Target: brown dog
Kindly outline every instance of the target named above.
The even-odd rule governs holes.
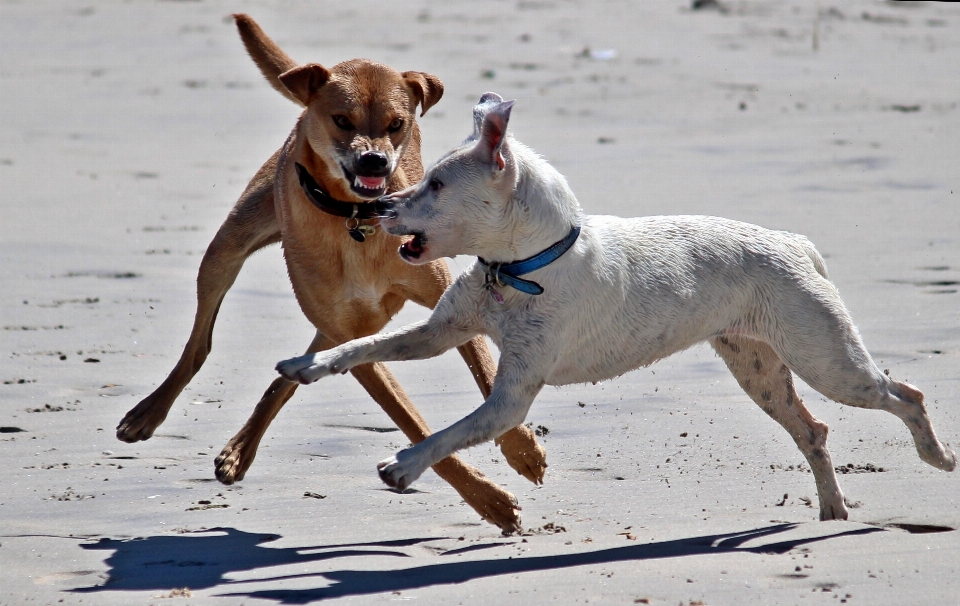
[[[397,251],[403,240],[380,230],[374,201],[387,192],[398,191],[421,179],[420,136],[415,113],[418,104],[425,113],[442,95],[443,85],[436,77],[420,72],[402,72],[359,58],[328,68],[313,63],[299,66],[271,41],[247,14],[234,16],[243,42],[257,66],[275,89],[306,108],[283,147],[260,168],[208,247],[198,274],[198,305],[193,329],[180,360],[164,382],[122,418],[116,436],[127,443],[148,439],[166,417],[176,397],[199,370],[212,346],[212,329],[220,304],[250,253],[270,244],[282,242],[288,273],[301,309],[318,330],[307,351],[315,352],[380,331],[408,299],[432,309],[452,279],[443,261],[415,267],[402,261]],[[216,460],[216,477],[226,485],[242,480],[272,419],[294,392],[298,384],[279,377],[266,391],[245,426],[228,442]],[[516,498],[455,457],[447,458],[433,468],[486,520],[509,532],[521,528]],[[429,428],[388,369],[382,363],[357,367],[350,372],[414,444],[429,436]],[[535,483],[541,483],[546,466],[545,453],[529,430],[521,426],[502,435],[498,442],[511,467]],[[476,338],[459,348],[485,398],[491,392],[495,366],[483,339]]]

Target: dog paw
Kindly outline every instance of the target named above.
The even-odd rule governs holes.
[[[837,493],[828,497],[821,496],[820,509],[820,521],[843,520],[847,520],[849,515],[848,511],[841,493]]]
[[[952,472],[956,469],[957,463],[957,457],[954,451],[948,447],[945,447],[948,459],[945,464],[941,469]]]
[[[253,443],[253,447],[249,448],[250,442],[239,434],[229,441],[215,460],[215,475],[218,481],[225,485],[231,485],[243,479],[255,456],[257,443]],[[247,454],[248,450],[251,454]]]
[[[116,431],[116,437],[123,442],[132,443],[149,439],[153,434],[156,428],[162,423],[166,416],[166,408],[162,417],[156,414],[155,398],[153,393],[139,403],[125,415],[118,425]]]
[[[542,484],[547,466],[546,452],[537,441],[534,432],[524,426],[518,426],[499,437],[495,442],[500,448],[509,465],[521,475],[535,484]]]
[[[462,485],[456,487],[462,498],[487,522],[499,527],[505,535],[522,532],[522,522],[520,514],[521,509],[515,496],[492,482],[477,471],[470,479]]]
[[[923,449],[918,448],[918,452],[921,458],[927,463],[941,470],[950,472],[955,470],[957,465],[957,457],[953,450],[949,447],[938,442],[935,446],[929,448]]]
[[[283,376],[289,380],[305,384],[309,384],[330,375],[347,371],[334,364],[326,363],[322,360],[321,354],[308,354],[303,356],[281,361],[276,366],[276,370]]]
[[[377,468],[380,478],[384,483],[400,492],[404,491],[407,488],[422,474],[422,470],[419,472],[413,469],[411,465],[402,463],[399,459],[404,457],[405,450],[378,463]]]

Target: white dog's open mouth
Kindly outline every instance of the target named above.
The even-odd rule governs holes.
[[[422,256],[426,249],[426,239],[424,235],[420,233],[413,234],[413,238],[403,243],[399,250],[401,257],[409,261],[413,261],[418,259]]]

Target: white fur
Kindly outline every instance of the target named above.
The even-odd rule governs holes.
[[[281,362],[277,369],[286,377],[306,383],[368,362],[431,358],[482,333],[490,336],[502,352],[492,395],[474,413],[377,466],[386,484],[404,489],[430,466],[456,451],[485,442],[522,423],[541,386],[595,381],[612,378],[708,339],[751,397],[789,432],[810,463],[819,492],[821,520],[848,517],[825,443],[828,428],[806,410],[793,388],[791,371],[827,397],[849,405],[886,410],[902,418],[912,432],[920,457],[940,469],[952,470],[957,462],[952,451],[936,439],[918,390],[890,379],[873,363],[833,284],[827,278],[823,260],[806,237],[715,217],[681,216],[628,219],[583,215],[564,178],[540,157],[505,133],[512,103],[486,94],[475,110],[477,121],[474,135],[430,169],[421,183],[390,197],[395,215],[382,224],[394,234],[422,234],[423,250],[416,263],[459,254],[477,255],[488,261],[508,262],[526,258],[552,245],[579,222],[583,230],[573,247],[551,265],[524,276],[543,285],[545,293],[534,297],[505,286],[496,288],[506,300],[500,305],[485,287],[483,270],[476,263],[449,288],[428,320],[388,334],[356,340],[331,350]]]

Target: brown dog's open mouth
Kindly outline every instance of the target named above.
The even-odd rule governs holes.
[[[341,165],[346,180],[350,183],[350,187],[353,192],[365,198],[379,198],[386,192],[388,175],[364,176],[353,173]]]
[[[403,243],[399,250],[400,256],[406,260],[414,260],[419,259],[421,255],[425,252],[426,240],[425,236],[420,233],[413,234],[413,238]]]

